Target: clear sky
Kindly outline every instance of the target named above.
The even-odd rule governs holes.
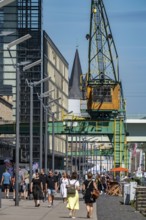
[[[108,16],[114,39],[119,57],[120,77],[122,84],[127,105],[127,115],[132,114],[146,114],[146,0],[104,0],[104,2]],[[58,48],[69,64],[69,74],[71,73],[76,47],[78,47],[79,54],[83,73],[86,73],[88,68],[88,42],[85,37],[89,31],[90,19],[90,8],[91,0],[43,0],[43,27]]]

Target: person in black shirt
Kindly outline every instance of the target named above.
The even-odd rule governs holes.
[[[39,177],[39,173],[37,172],[35,175],[35,176],[32,180],[30,187],[30,192],[33,193],[34,203],[35,203],[35,207],[39,207],[40,205],[40,199],[42,199],[42,185],[41,181]]]
[[[93,202],[94,204],[96,200],[92,197],[93,188],[94,189],[98,190],[97,189],[97,186],[95,181],[92,179],[92,175],[93,176],[91,172],[90,172],[88,173],[87,174],[87,180],[84,181],[82,186],[82,190],[85,192],[84,199],[86,205],[87,213],[87,218],[92,218],[93,210]]]
[[[59,189],[57,189],[57,180],[53,173],[53,171],[49,171],[49,175],[46,182],[46,186],[48,193],[48,207],[51,207],[53,204],[54,196],[55,192]]]
[[[46,197],[46,188],[47,176],[44,171],[44,169],[41,169],[40,175],[40,179],[42,183],[43,189],[43,201],[45,201]]]

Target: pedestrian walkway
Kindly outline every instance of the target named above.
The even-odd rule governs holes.
[[[49,208],[48,207],[48,201],[42,202],[40,207],[34,207],[34,203],[33,200],[22,200],[19,202],[19,206],[15,206],[15,202],[11,199],[2,199],[2,206],[0,209],[0,220],[49,220],[47,219],[56,220],[65,220],[70,219],[69,216],[69,212],[66,208],[66,204],[62,202],[62,200],[58,194],[54,202],[54,203],[53,207]],[[94,212],[92,220],[146,220],[146,218],[141,214],[135,210],[136,209],[129,205],[123,205],[122,202],[122,197],[105,195],[101,195],[97,201],[97,204],[94,204]],[[76,212],[76,218],[77,220],[86,219],[86,207],[83,200],[81,199],[82,195],[80,195],[80,210]]]
[[[122,203],[123,197],[116,196],[102,195],[101,195],[97,201],[97,212],[98,220],[146,220],[146,219],[142,214],[135,210],[135,208],[130,205],[125,205]]]
[[[40,207],[34,207],[34,203],[33,200],[22,200],[19,202],[19,206],[15,206],[15,202],[11,199],[2,199],[2,206],[0,209],[0,220],[49,220],[47,219],[56,220],[65,220],[69,218],[70,219],[69,215],[69,211],[66,207],[66,204],[61,201],[63,200],[56,199],[54,202],[54,203],[53,207],[49,208],[48,207],[48,201],[42,202]],[[80,210],[76,212],[76,219],[86,219],[86,207],[83,201],[81,199],[80,201]],[[92,220],[97,220],[96,211],[96,204],[95,204],[93,217]]]

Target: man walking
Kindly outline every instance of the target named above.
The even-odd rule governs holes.
[[[48,193],[48,207],[51,207],[53,204],[54,197],[55,193],[58,189],[57,188],[57,180],[53,173],[52,169],[50,172],[49,170],[49,175],[46,182],[46,186]]]
[[[47,176],[44,171],[44,169],[41,169],[40,177],[41,183],[42,181],[43,191],[43,200],[45,203],[46,197],[46,188]]]
[[[3,174],[2,173],[1,186],[3,184],[5,196],[5,198],[9,198],[9,192],[11,180],[11,176],[9,172],[8,173],[7,168]]]

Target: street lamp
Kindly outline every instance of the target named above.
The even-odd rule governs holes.
[[[0,0],[0,8],[1,8],[8,5],[9,4],[15,1],[16,0]]]
[[[52,112],[48,114],[51,115],[52,119],[52,169],[54,173],[55,159],[55,151],[54,147],[56,146],[54,146],[55,136],[54,127],[55,117],[54,117],[56,113],[59,113],[57,112]],[[55,99],[58,100],[62,98],[60,98]]]
[[[68,171],[68,135],[66,135],[65,149],[66,153],[66,174]]]
[[[76,139],[75,150],[76,154],[75,152],[75,167],[76,173],[78,169],[77,165],[78,153],[78,138],[76,134]]]
[[[40,59],[36,61],[24,67],[23,66],[23,71],[25,71],[37,65],[41,64],[42,60]],[[36,83],[37,85],[37,82]]]
[[[33,82],[28,82],[28,80],[26,80],[27,83],[30,88],[30,181],[31,183],[32,176],[32,172],[33,156],[33,90],[34,86],[36,86],[44,82],[45,82],[51,78],[49,77],[47,77],[39,81]],[[42,60],[40,59],[28,65],[23,68],[23,71],[25,71],[33,67],[42,63]],[[42,169],[42,144],[40,144],[40,166]]]
[[[48,116],[49,114],[52,118],[52,168],[54,171],[54,134],[55,136],[54,131],[54,114],[58,112],[49,112],[50,108],[50,104],[52,103],[56,103],[57,105],[57,101],[62,98],[59,98],[61,97],[54,99],[53,100],[50,96],[50,93],[54,91],[54,89],[51,90],[43,93],[38,96],[39,99],[45,98],[49,97],[48,98],[52,100],[48,102],[48,105],[44,105],[43,103],[43,105],[45,112],[45,173],[47,173],[47,166],[48,150]]]
[[[78,153],[79,159],[79,179],[81,179],[81,160],[83,153],[82,149],[81,148],[81,143],[82,145],[81,140],[81,136],[79,136],[79,155]]]
[[[72,173],[73,169],[73,137],[75,136],[71,135],[71,166],[70,173]]]
[[[0,36],[6,36],[10,35],[14,33],[13,31],[0,31]]]
[[[66,174],[68,170],[68,135],[66,135],[66,141],[65,145],[66,157]],[[64,121],[64,116],[67,116],[71,114],[72,113],[74,112],[72,111],[70,111],[64,114],[64,111],[62,114],[62,118]]]
[[[47,162],[48,148],[48,134],[47,136],[48,132],[48,112],[49,106],[45,106],[43,103],[43,101],[42,104],[42,105],[45,111],[45,146],[44,150],[45,160],[45,166],[44,164],[45,171],[46,175],[47,173]],[[37,97],[42,101],[42,98],[39,96]],[[42,153],[42,148],[41,150],[41,155]]]
[[[19,206],[19,187],[18,183],[19,179],[19,148],[20,142],[19,137],[19,133],[20,129],[19,124],[20,120],[19,122],[20,114],[19,110],[20,102],[20,71],[18,63],[15,64],[13,60],[13,58],[11,54],[10,49],[11,47],[17,45],[22,42],[25,41],[31,37],[31,35],[28,35],[28,34],[24,36],[14,41],[13,41],[7,45],[7,48],[9,52],[10,56],[12,60],[13,65],[16,70],[16,156],[15,154],[16,162],[16,168],[15,176],[16,186],[15,193],[16,191],[15,205],[18,206]]]
[[[83,136],[82,141],[82,153],[83,151],[82,160],[82,171],[86,170],[85,169],[86,153],[86,146],[85,139]],[[84,172],[83,173],[84,175]]]
[[[54,146],[55,148],[54,144],[55,138],[55,134],[54,127],[55,117],[54,117],[56,113],[59,113],[57,112],[49,112],[49,114],[52,118],[52,169],[54,172],[55,158],[55,151]],[[55,99],[58,100],[62,98],[60,98]]]
[[[30,34],[26,34],[28,35],[25,35],[21,37],[20,38],[13,41],[7,45],[7,49],[10,50],[10,48],[19,44],[29,39],[30,37],[31,39],[31,35]]]

